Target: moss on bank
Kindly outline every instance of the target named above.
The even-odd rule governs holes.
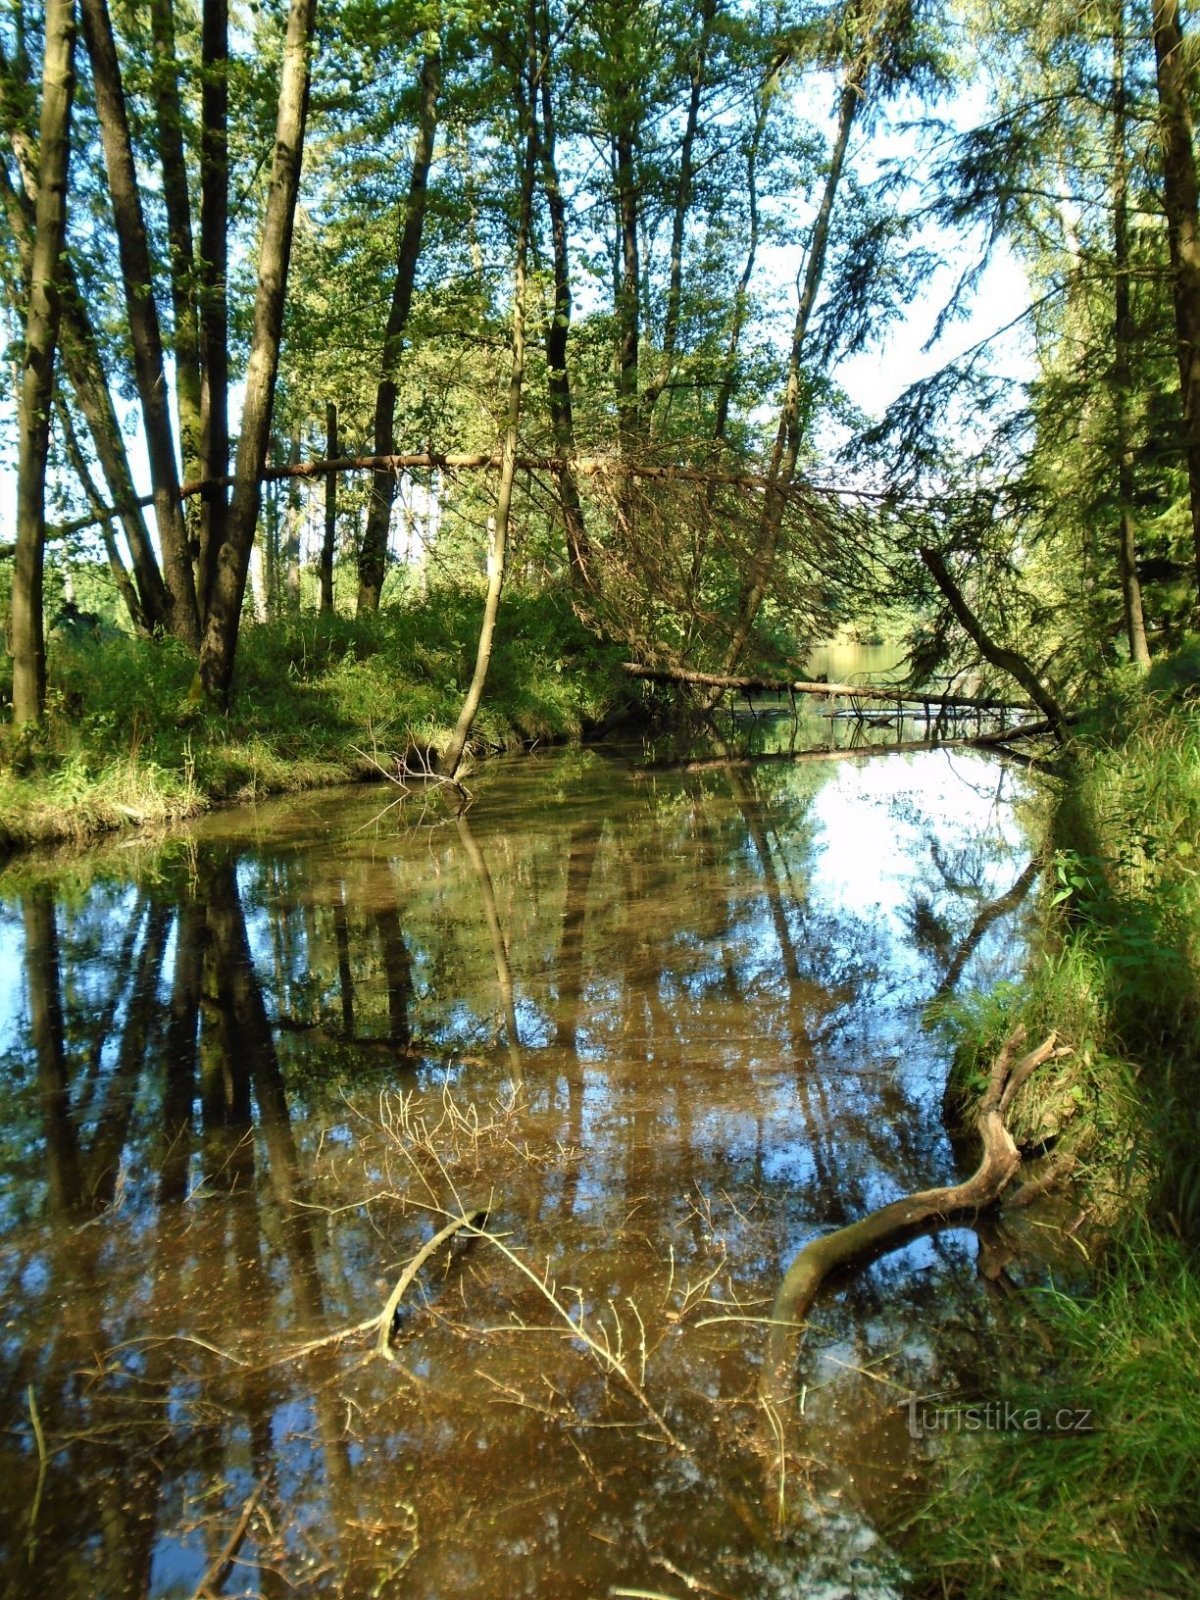
[[[902,1541],[914,1596],[1036,1600],[1053,1594],[1095,1600],[1200,1594],[1200,1549],[1195,1510],[1200,1501],[1200,1279],[1200,704],[1200,651],[1161,664],[1148,680],[1117,678],[1070,749],[1052,825],[1053,871],[1044,903],[1043,939],[1027,984],[980,1000],[953,1017],[960,1036],[949,1098],[969,1105],[977,1074],[999,1038],[1021,1020],[1035,1037],[1055,1026],[1075,1051],[1026,1108],[1025,1136],[1075,1148],[1091,1230],[1081,1230],[1095,1259],[1091,1295],[1075,1300],[1051,1288],[1029,1291],[1045,1336],[1004,1396],[1046,1408],[1085,1406],[1093,1410],[1098,1431],[1081,1437],[994,1434],[955,1439],[937,1465],[941,1489],[906,1528]]]
[[[217,803],[375,776],[399,754],[441,748],[456,720],[474,656],[480,598],[471,588],[445,586],[365,621],[310,615],[243,629],[234,701],[228,715],[188,711],[195,659],[172,641],[150,642],[125,635],[53,641],[47,723],[34,739],[17,739],[8,727],[0,760],[0,848],[87,838],[113,828],[181,819]],[[485,698],[473,736],[477,752],[574,737],[611,714],[630,693],[615,650],[596,643],[560,596],[512,589],[506,595]]]

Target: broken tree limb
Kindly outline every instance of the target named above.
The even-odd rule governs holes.
[[[850,697],[896,704],[915,703],[946,708],[991,712],[1013,712],[1034,710],[1034,705],[1026,702],[1004,702],[991,698],[960,696],[910,689],[897,685],[860,685],[801,680],[758,678],[711,673],[678,668],[652,667],[635,662],[624,662],[621,667],[627,675],[637,680],[691,687],[712,688],[744,693],[777,693],[804,694],[827,697]]]
[[[1054,1033],[1013,1066],[1013,1059],[1024,1039],[1025,1029],[1019,1026],[1001,1048],[992,1066],[987,1087],[976,1112],[975,1127],[984,1147],[979,1165],[970,1178],[961,1183],[921,1191],[885,1205],[858,1221],[812,1240],[799,1252],[784,1277],[774,1303],[762,1382],[764,1395],[778,1399],[787,1392],[787,1380],[795,1355],[795,1325],[805,1321],[825,1280],[834,1272],[892,1249],[923,1228],[970,1216],[995,1204],[1021,1166],[1022,1156],[1006,1124],[1004,1112],[1011,1103],[1010,1085],[1022,1086],[1036,1067],[1057,1054]]]
[[[378,1320],[376,1353],[388,1362],[394,1360],[390,1347],[392,1323],[405,1293],[420,1269],[439,1247],[464,1227],[474,1228],[487,1217],[487,1207],[477,1207],[454,1217],[425,1244],[409,1262],[401,1274]]]

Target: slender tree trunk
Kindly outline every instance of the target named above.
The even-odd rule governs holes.
[[[841,94],[836,135],[818,213],[814,223],[789,357],[785,394],[768,474],[769,486],[764,493],[758,536],[748,575],[740,593],[737,617],[724,659],[724,672],[735,669],[746,647],[770,579],[788,495],[793,481],[802,438],[801,417],[803,351],[824,272],[832,216],[854,119],[861,100],[870,57],[863,52],[848,75]]]
[[[483,697],[505,572],[505,560],[515,474],[525,365],[525,302],[527,257],[532,215],[532,201],[537,153],[537,140],[534,103],[536,92],[536,45],[531,2],[528,29],[529,83],[516,91],[525,135],[517,230],[512,321],[512,361],[508,392],[507,415],[495,517],[488,556],[488,585],[474,671],[453,735],[440,760],[442,773],[454,780],[461,766],[468,738]]]
[[[621,273],[617,307],[618,340],[617,404],[622,451],[632,454],[640,436],[639,373],[640,321],[640,264],[638,226],[638,195],[635,156],[635,131],[628,107],[633,95],[627,86],[621,86],[617,93],[620,126],[614,140]]]
[[[325,481],[324,518],[324,534],[321,554],[320,577],[320,613],[332,615],[334,608],[333,573],[336,538],[337,503],[337,473],[329,472]],[[339,447],[337,407],[333,402],[326,402],[326,459],[331,460],[337,457]]]
[[[127,538],[146,623],[154,631],[165,629],[169,608],[166,590],[133,483],[125,440],[117,419],[99,343],[69,259],[65,255],[59,267],[59,346],[63,367],[74,390],[79,409],[92,434],[96,455],[110,493],[110,504],[117,509]],[[5,168],[0,163],[0,195],[9,227],[16,243],[27,287],[32,268],[37,192],[37,151],[22,124],[19,106],[14,103],[10,87],[15,73],[0,51],[0,110],[18,166],[23,193],[14,187]]]
[[[1173,283],[1185,450],[1188,473],[1195,565],[1200,589],[1200,217],[1190,92],[1190,74],[1185,58],[1178,0],[1153,0],[1153,26],[1163,146],[1163,198],[1166,211]]]
[[[150,0],[149,10],[155,58],[153,76],[156,131],[168,231],[174,331],[173,354],[183,482],[203,479],[200,349],[191,212],[178,75],[179,70],[173,0]],[[195,545],[195,529],[188,543]]]
[[[107,0],[81,0],[83,30],[91,65],[110,195],[112,202],[134,360],[135,377],[142,412],[164,575],[170,602],[169,630],[187,644],[196,645],[199,633],[195,586],[179,490],[180,484],[168,401],[163,347],[153,287],[154,279],[117,52]]]
[[[672,375],[677,349],[683,285],[683,252],[686,224],[693,193],[694,169],[693,155],[705,82],[710,35],[717,8],[716,0],[701,0],[700,13],[701,30],[692,71],[688,107],[680,149],[679,176],[673,212],[667,299],[664,318],[662,348],[658,374],[646,385],[641,401],[643,413],[651,425],[656,404]]]
[[[719,444],[725,441],[731,404],[737,383],[737,371],[741,340],[749,307],[749,287],[756,263],[760,233],[757,185],[758,159],[773,91],[773,83],[769,82],[764,88],[746,160],[748,231],[746,256],[734,297],[725,361],[714,413],[713,437]]]
[[[201,33],[202,67],[200,161],[200,251],[199,336],[201,367],[201,477],[210,484],[227,476],[229,463],[227,258],[228,254],[228,0],[203,0]],[[222,487],[209,487],[202,496],[197,589],[202,626],[207,620],[218,554],[225,540],[228,509],[227,491]]]
[[[288,615],[297,615],[300,607],[300,551],[302,532],[306,518],[306,491],[302,490],[298,478],[289,484],[288,503],[285,571],[285,604]],[[293,426],[289,443],[289,464],[298,465],[301,458],[301,438],[299,428]]]
[[[137,602],[145,627],[151,631],[163,630],[168,611],[167,596],[131,475],[125,441],[116,415],[96,336],[76,283],[70,262],[65,256],[60,265],[59,302],[59,350],[63,368],[73,389],[80,412],[88,426],[110,498],[108,504],[116,509],[128,543],[138,590]],[[18,194],[0,163],[0,193],[9,227],[17,244],[27,295],[32,272],[36,180],[29,195]]]
[[[11,600],[10,645],[13,661],[13,713],[16,726],[39,723],[45,707],[45,652],[43,602],[45,530],[45,488],[60,302],[58,284],[65,237],[76,26],[74,0],[49,0],[46,6],[39,147],[39,176],[18,411],[17,525]]]
[[[398,368],[411,306],[427,204],[428,176],[433,157],[441,76],[441,56],[436,48],[426,52],[421,69],[418,125],[403,224],[399,237],[392,298],[385,333],[374,419],[374,453],[391,454],[395,448],[394,434]],[[367,521],[359,556],[358,613],[378,611],[386,569],[388,537],[396,488],[396,475],[385,471],[373,474]]]
[[[232,500],[227,521],[227,537],[220,547],[200,657],[196,691],[214,704],[226,706],[231,691],[241,609],[260,502],[260,485],[269,443],[292,234],[300,174],[309,89],[309,54],[315,19],[315,0],[291,0],[287,22],[272,171],[260,250],[257,293]]]
[[[1116,0],[1113,34],[1113,206],[1115,323],[1114,328],[1114,396],[1116,443],[1118,456],[1119,562],[1125,629],[1132,663],[1144,671],[1151,665],[1136,558],[1134,455],[1129,438],[1128,399],[1131,388],[1131,349],[1133,337],[1128,232],[1127,94],[1125,76],[1125,0]]]
[[[548,4],[543,4],[540,16],[540,90],[541,124],[539,138],[544,195],[550,217],[554,283],[554,309],[545,337],[547,368],[547,393],[557,461],[554,473],[564,524],[571,582],[576,589],[585,593],[593,588],[592,555],[574,464],[575,436],[568,352],[572,307],[567,210],[559,179],[556,155],[556,130],[550,74],[551,46]]]
[[[68,457],[89,502],[100,518],[99,527],[111,575],[136,631],[148,634],[149,630],[137,591],[119,552],[111,527],[111,521],[88,467],[66,404],[59,393],[56,397],[58,415]]]

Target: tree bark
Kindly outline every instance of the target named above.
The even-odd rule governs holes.
[[[337,498],[337,473],[331,472],[325,476],[324,524],[320,571],[320,613],[330,615],[334,612],[333,572],[336,540]],[[336,459],[339,446],[337,406],[332,402],[326,402],[326,459]]]
[[[199,334],[201,365],[201,476],[211,484],[204,495],[201,512],[197,588],[202,624],[207,618],[218,552],[225,539],[228,504],[224,489],[214,481],[225,478],[229,461],[227,256],[228,252],[228,0],[203,0],[201,37],[202,65],[200,158],[200,251]]]
[[[179,472],[167,396],[163,346],[153,286],[154,277],[134,158],[121,73],[107,0],[81,0],[83,31],[91,64],[103,149],[114,218],[134,360],[135,378],[142,412],[164,576],[169,600],[169,631],[193,647],[198,642],[199,630],[195,585],[179,491]]]
[[[45,710],[45,651],[43,601],[45,530],[45,487],[60,301],[59,276],[65,241],[76,28],[74,0],[46,0],[39,145],[39,172],[22,371],[18,400],[18,462],[16,543],[11,598],[10,645],[13,661],[13,715],[16,726],[40,723]]]
[[[989,636],[979,619],[971,609],[939,552],[926,548],[920,551],[921,558],[958,621],[986,660],[1015,679],[1055,729],[1056,737],[1061,741],[1065,737],[1066,717],[1053,694],[1045,688],[1037,674],[1024,656],[997,643]]]
[[[374,450],[382,456],[393,452],[398,368],[411,307],[427,205],[429,171],[433,157],[441,79],[441,58],[438,49],[427,50],[421,68],[418,125],[403,224],[399,235],[393,291],[384,340],[374,419]],[[386,569],[388,538],[397,483],[394,474],[384,471],[373,474],[366,526],[359,555],[358,614],[378,611]]]
[[[162,174],[162,192],[167,218],[174,331],[173,350],[182,475],[184,482],[203,473],[200,347],[190,199],[184,140],[173,0],[150,0],[149,9],[154,52],[153,81],[157,145]]]
[[[1188,474],[1192,531],[1198,590],[1200,586],[1200,215],[1188,68],[1185,59],[1178,0],[1154,0],[1152,11],[1159,105],[1162,123],[1163,195],[1172,270],[1185,454]]]
[[[1113,209],[1115,314],[1114,321],[1114,402],[1118,476],[1118,555],[1125,629],[1132,663],[1144,672],[1150,664],[1141,588],[1137,572],[1134,455],[1129,438],[1128,399],[1132,387],[1131,358],[1133,323],[1131,308],[1128,221],[1127,98],[1125,75],[1125,0],[1116,0],[1113,34]]]
[[[545,338],[547,369],[547,394],[556,454],[561,460],[554,473],[564,524],[570,576],[574,588],[585,593],[593,589],[592,554],[574,465],[575,435],[568,352],[572,307],[567,211],[557,168],[556,129],[550,73],[551,47],[548,6],[542,5],[539,45],[541,56],[539,143],[545,200],[550,217],[554,283],[554,308]]]
[[[315,0],[291,0],[285,41],[272,170],[261,243],[253,328],[232,499],[227,520],[227,537],[219,548],[194,697],[225,707],[231,691],[241,609],[260,502],[260,485],[269,443],[293,225],[300,176],[309,87],[309,55],[315,19]]]
[[[504,578],[507,542],[517,459],[518,438],[525,368],[525,303],[527,256],[532,217],[532,201],[537,153],[537,137],[533,97],[536,93],[536,52],[531,0],[528,24],[529,81],[526,90],[518,86],[517,99],[523,124],[524,144],[516,244],[512,322],[512,360],[508,390],[507,417],[494,522],[488,556],[488,585],[473,674],[453,735],[440,760],[441,771],[452,781],[456,779],[485,687]]]

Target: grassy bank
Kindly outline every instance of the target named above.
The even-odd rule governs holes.
[[[1056,1080],[1031,1101],[1022,1134],[1074,1150],[1087,1222],[1079,1232],[1094,1260],[1091,1296],[1075,1300],[1052,1288],[1028,1292],[1042,1334],[1002,1383],[1006,1397],[1041,1406],[1087,1406],[1099,1430],[1080,1439],[998,1434],[957,1439],[939,1462],[940,1491],[906,1530],[906,1553],[914,1595],[1031,1600],[1057,1595],[1099,1600],[1200,1594],[1200,1275],[1200,752],[1200,659],[1193,653],[1161,665],[1147,682],[1117,680],[1073,746],[1052,821],[1053,875],[1045,895],[1043,941],[1026,987],[983,999],[957,1016],[960,1035],[952,1094],[966,1102],[995,1043],[1019,1020],[1036,1036],[1055,1026],[1075,1050]]]
[[[0,756],[0,848],[85,838],[112,828],[179,819],[218,803],[378,775],[375,762],[391,767],[395,755],[441,748],[456,720],[474,659],[480,604],[474,589],[447,586],[362,622],[309,615],[243,630],[234,700],[228,715],[194,712],[187,707],[195,660],[172,641],[152,642],[122,635],[51,640],[47,726],[33,739],[17,740],[7,727]],[[618,708],[629,689],[617,665],[620,653],[598,645],[559,596],[512,589],[504,601],[485,701],[474,730],[477,752],[574,737]]]

